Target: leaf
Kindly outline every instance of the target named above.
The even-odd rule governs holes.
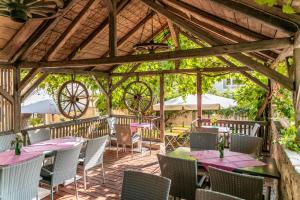
[[[283,4],[282,10],[284,13],[291,14],[295,14],[296,12],[295,11],[290,5],[286,4],[284,6]]]

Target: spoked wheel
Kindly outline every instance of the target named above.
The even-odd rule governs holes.
[[[59,90],[58,95],[58,106],[61,113],[61,114],[67,118],[71,119],[75,119],[79,118],[85,114],[88,108],[89,102],[89,96],[87,88],[81,83],[82,82],[71,80],[73,81],[68,81],[63,84]]]
[[[151,107],[153,99],[153,93],[150,87],[145,83],[141,81],[135,81],[131,83],[125,88],[124,95],[123,99],[125,104],[129,111],[130,111],[134,113],[143,113],[149,109]]]

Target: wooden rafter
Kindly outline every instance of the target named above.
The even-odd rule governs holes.
[[[179,34],[179,30],[177,26],[173,24],[174,23],[170,20],[166,20],[168,21],[168,26],[171,34],[172,40],[174,44],[176,50],[179,50],[180,48]],[[175,67],[177,70],[180,66],[180,60],[175,60]]]
[[[227,8],[243,14],[256,20],[264,24],[267,24],[288,34],[292,34],[298,31],[298,25],[289,21],[285,19],[283,19],[274,15],[270,15],[270,14],[253,8],[246,5],[233,0],[225,0],[227,1],[221,0],[210,0],[213,2]]]
[[[90,42],[94,40],[98,34],[104,30],[109,24],[109,17],[108,17],[103,20],[103,21],[87,38],[82,42],[80,44],[68,57],[70,61],[72,59],[76,56],[77,52],[85,48]],[[120,13],[125,7],[129,4],[130,0],[122,0],[117,6],[117,12],[116,14]]]
[[[19,88],[20,92],[21,91],[30,83],[30,80],[31,82],[33,78],[39,73],[40,69],[36,68],[34,68],[30,70],[25,77],[21,80]]]
[[[60,37],[52,46],[45,55],[42,60],[51,60],[54,56],[64,45],[67,41],[75,32],[81,26],[82,22],[86,20],[89,15],[89,9],[95,5],[97,2],[98,4],[98,0],[90,0],[84,7],[72,22],[68,27],[63,33]]]
[[[109,13],[109,56],[112,57],[117,55],[117,21],[116,23],[117,17],[116,4],[116,0],[107,0],[105,1],[110,1],[111,7]]]
[[[76,2],[77,1],[71,0],[69,0],[67,5],[64,9],[62,13],[59,17],[47,20],[41,24],[37,30],[31,36],[22,46],[17,52],[11,60],[11,62],[15,62],[23,57],[26,57],[30,51],[31,52],[38,44],[48,33],[50,31],[54,28],[58,21],[60,21],[64,15],[66,13],[71,9]]]
[[[243,52],[259,51],[262,50],[284,48],[290,45],[291,41],[290,38],[282,38],[280,39],[264,40],[260,41],[248,42],[235,44],[221,45],[212,47],[173,51],[156,53],[152,54],[129,55],[112,57],[105,58],[91,59],[85,59],[66,61],[60,61],[38,62],[22,62],[18,64],[19,67],[26,68],[37,68],[46,67],[50,68],[73,67],[85,67],[89,66],[110,65],[119,64],[134,63],[149,62],[154,61],[183,59],[199,57],[215,56],[227,54],[233,54]]]

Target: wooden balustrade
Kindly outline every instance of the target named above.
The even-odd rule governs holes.
[[[231,128],[230,129],[232,134],[241,134],[250,135],[251,131],[256,123],[260,124],[260,127],[258,132],[258,136],[264,139],[263,150],[265,151],[269,151],[270,149],[271,138],[269,134],[268,125],[269,124],[265,121],[245,121],[227,120],[218,120],[216,125],[218,126]],[[204,126],[211,126],[212,124],[210,120],[211,119],[202,119],[200,123]],[[197,119],[192,122],[192,127],[197,126],[198,119]]]
[[[149,123],[150,123],[152,127],[151,131],[150,129],[141,129],[141,131],[143,139],[144,140],[160,141],[163,138],[160,138],[160,117],[152,116],[144,116],[139,120],[140,119],[136,116],[130,115],[112,115],[112,117],[116,117],[117,119],[117,124],[119,124],[126,125],[134,122]]]
[[[52,124],[36,127],[25,129],[21,131],[26,135],[26,132],[30,130],[34,130],[44,128],[49,128],[52,138],[57,138],[69,136],[75,136],[87,138],[93,138],[103,136],[108,134],[109,133],[109,129],[108,124],[106,118],[97,117],[93,117],[93,118],[82,119],[78,120],[63,122]]]

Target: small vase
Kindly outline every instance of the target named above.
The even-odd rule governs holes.
[[[21,150],[20,143],[17,142],[15,146],[15,155],[20,155],[21,154]]]
[[[220,158],[224,158],[224,149],[220,149],[219,151],[220,155]]]

